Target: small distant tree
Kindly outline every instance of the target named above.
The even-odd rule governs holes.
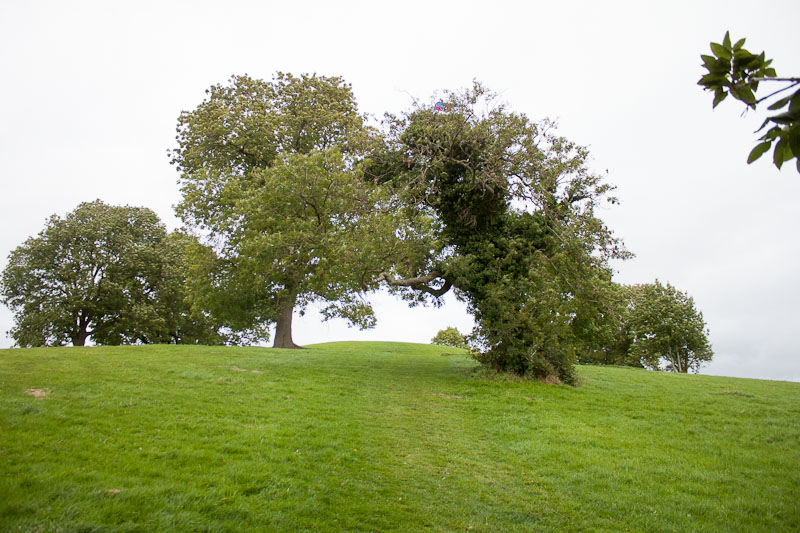
[[[693,298],[669,284],[663,285],[657,280],[652,284],[643,284],[630,287],[630,306],[627,312],[626,325],[631,341],[629,353],[647,367],[657,369],[663,366],[666,370],[685,373],[691,370],[697,372],[702,364],[712,359],[713,353],[708,338],[709,333],[701,312],[696,310]]]
[[[469,349],[466,336],[460,333],[458,329],[454,327],[449,327],[439,331],[432,339],[432,344],[448,346],[465,349]]]

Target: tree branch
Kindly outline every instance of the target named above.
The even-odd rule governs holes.
[[[775,77],[776,78],[768,77],[753,77],[751,81],[768,81],[791,82],[800,82],[800,77],[779,78]]]
[[[756,101],[756,104],[760,103],[780,93],[793,88],[800,84],[800,79],[798,79],[793,83],[783,88],[775,91],[766,96],[761,98]],[[788,81],[792,78],[788,79],[784,79],[783,81]],[[765,79],[771,79],[770,77]]]
[[[434,271],[426,275],[405,279],[397,279],[386,272],[381,272],[377,279],[378,282],[385,281],[391,286],[398,287],[410,287],[430,294],[436,297],[440,297],[450,290],[452,283],[441,275],[439,271]],[[444,280],[443,285],[436,290],[426,284],[441,276]]]

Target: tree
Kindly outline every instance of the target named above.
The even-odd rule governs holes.
[[[439,331],[433,338],[430,343],[434,344],[454,347],[456,348],[469,349],[466,336],[460,333],[458,329],[454,327],[449,327]]]
[[[377,281],[367,276],[368,266],[378,261],[373,254],[379,250],[371,245],[382,233],[391,235],[391,226],[381,230],[380,191],[361,180],[357,172],[347,169],[339,151],[332,149],[285,156],[271,167],[254,171],[252,175],[256,183],[236,204],[235,209],[241,216],[234,227],[226,228],[226,239],[215,259],[206,248],[205,253],[210,259],[207,270],[197,277],[209,283],[202,291],[209,299],[239,309],[266,309],[266,313],[255,318],[245,315],[240,324],[266,320],[276,322],[274,347],[295,348],[291,331],[293,310],[300,308],[301,313],[310,302],[323,301],[329,303],[322,313],[327,317],[342,317],[361,327],[369,327],[376,323],[372,309],[358,294],[377,288]],[[232,285],[236,285],[232,302],[218,299]],[[254,298],[254,305],[242,303],[242,296]],[[213,308],[214,301],[205,303]]]
[[[632,354],[630,350],[632,340],[629,331],[628,315],[631,304],[631,292],[630,287],[615,283],[611,283],[604,286],[603,304],[598,310],[598,314],[587,317],[580,316],[575,318],[575,330],[580,343],[577,357],[579,362],[583,364],[616,365],[643,367],[641,359]]]
[[[587,150],[553,134],[554,125],[546,120],[536,124],[523,115],[508,112],[492,94],[476,82],[471,90],[446,95],[442,113],[432,106],[417,106],[400,117],[389,116],[386,146],[372,156],[365,168],[366,175],[390,186],[414,212],[428,213],[433,220],[426,249],[420,248],[418,254],[394,265],[392,271],[381,275],[395,290],[410,292],[420,299],[437,299],[451,288],[467,303],[478,324],[475,334],[486,350],[479,359],[499,370],[569,382],[573,381],[572,365],[578,341],[575,330],[576,317],[593,317],[601,303],[601,288],[610,282],[609,258],[627,258],[627,252],[595,214],[595,209],[612,189],[586,167]]]
[[[626,320],[631,339],[630,353],[648,367],[658,369],[663,363],[667,370],[685,373],[691,369],[697,372],[702,363],[712,360],[713,354],[708,338],[709,332],[704,321],[702,313],[696,310],[693,299],[669,284],[664,286],[657,280],[652,284],[635,285],[630,288],[630,306]]]
[[[16,326],[9,332],[19,346],[63,345],[69,342],[76,346],[83,346],[89,338],[99,344],[119,344],[129,342],[181,342],[189,340],[180,330],[189,320],[184,305],[181,272],[184,243],[167,236],[166,230],[154,212],[144,208],[110,206],[98,201],[81,204],[64,218],[52,215],[39,235],[28,239],[11,253],[0,283],[1,300],[14,312]],[[196,321],[194,338],[210,339],[209,328]]]
[[[707,90],[714,92],[713,108],[714,108],[729,95],[746,104],[747,108],[756,110],[757,106],[800,85],[800,78],[796,77],[784,78],[778,77],[775,69],[771,67],[772,59],[766,59],[764,52],[754,54],[743,48],[746,39],[741,39],[733,43],[727,31],[722,42],[709,44],[713,55],[700,55],[707,73],[697,82]],[[792,93],[783,96],[768,106],[769,111],[782,111],[766,118],[757,133],[770,124],[774,125],[759,138],[761,142],[755,146],[748,156],[748,164],[754,162],[770,149],[774,141],[773,162],[780,169],[783,163],[793,158],[797,159],[797,170],[800,174],[800,87]],[[761,83],[781,83],[785,86],[760,97],[755,96]]]
[[[149,343],[218,345],[227,343],[240,344],[242,338],[255,334],[248,330],[230,330],[224,331],[220,321],[215,319],[208,311],[200,306],[197,298],[192,297],[188,287],[189,273],[191,268],[189,250],[198,245],[196,238],[176,231],[166,235],[159,247],[160,270],[155,287],[156,298],[152,309],[154,316],[147,330],[142,330],[132,337],[124,340],[128,342],[139,341]]]
[[[178,123],[178,147],[172,151],[172,162],[179,168],[183,197],[177,211],[190,228],[207,236],[205,248],[194,247],[195,292],[216,314],[237,327],[275,324],[274,348],[297,348],[292,339],[292,315],[314,301],[327,301],[326,316],[342,316],[363,327],[375,323],[372,311],[358,295],[378,285],[363,269],[375,261],[367,258],[377,250],[369,243],[387,235],[391,241],[391,226],[379,222],[380,206],[390,199],[382,198],[378,189],[361,179],[356,166],[372,137],[357,109],[351,88],[340,78],[278,73],[271,83],[235,75],[226,86],[216,85],[207,90],[208,97],[194,111],[181,113]]]

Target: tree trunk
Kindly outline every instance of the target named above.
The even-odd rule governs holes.
[[[72,335],[72,342],[73,346],[84,346],[88,335],[85,328],[77,332],[76,334]]]
[[[84,346],[88,335],[87,328],[88,330],[88,320],[82,311],[81,313],[77,318],[77,323],[70,336],[73,346]]]
[[[296,301],[296,294],[291,290],[285,298],[279,298],[278,303],[278,316],[276,324],[276,330],[273,348],[289,348],[294,349],[301,348],[292,341],[292,325],[293,311]]]

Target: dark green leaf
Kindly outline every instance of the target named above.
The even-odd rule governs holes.
[[[776,167],[780,169],[784,161],[784,149],[786,145],[785,140],[781,139],[776,145],[773,154],[773,161]]]
[[[790,130],[788,139],[789,145],[795,157],[800,156],[800,124],[795,126]]]
[[[709,72],[717,74],[722,74],[726,75],[730,73],[731,69],[731,65],[730,61],[722,59],[715,59],[713,64],[708,68]]]
[[[704,66],[710,70],[716,64],[717,60],[717,58],[713,56],[709,55],[701,54],[701,56],[700,56],[703,61]]]
[[[723,46],[717,43],[711,43],[710,45],[712,52],[718,57],[722,59],[731,60],[732,56],[729,50]]]
[[[737,50],[741,49],[747,39],[743,38],[739,40],[733,45],[733,49],[735,50]]]
[[[725,90],[721,88],[716,91],[714,100],[712,108],[714,108],[726,98],[728,94]]]
[[[738,59],[734,59],[734,72],[740,72],[744,71],[746,73],[743,75],[747,76],[749,72],[757,71],[759,68],[756,58],[751,56],[746,58]]]
[[[754,107],[756,102],[756,98],[751,90],[748,86],[738,86],[730,88],[731,95],[735,98],[749,105],[750,107]]]
[[[748,104],[755,105],[757,100],[749,86],[741,87],[740,93],[742,101]]]
[[[701,78],[698,82],[698,84],[711,88],[717,87],[723,83],[721,82],[726,81],[726,77],[718,74],[707,74]]]
[[[782,130],[780,126],[775,126],[769,130],[765,135],[760,138],[763,140],[774,140],[781,137],[781,132]]]
[[[769,119],[777,124],[784,124],[789,125],[796,121],[800,120],[800,111],[791,112],[791,111],[769,117]]]
[[[727,30],[723,40],[723,46],[728,49],[731,49],[731,41],[729,33]]]
[[[800,88],[791,96],[791,102],[789,110],[791,112],[795,112],[800,111]]]
[[[777,74],[775,69],[773,68],[766,68],[764,72],[764,77],[777,77]]]
[[[791,95],[777,101],[768,107],[768,110],[776,110],[781,108],[787,104],[792,98],[792,96]]]
[[[755,147],[750,153],[747,160],[747,163],[750,164],[758,159],[767,151],[768,151],[771,146],[771,142],[762,142]]]
[[[703,67],[707,69],[710,73],[714,73],[725,74],[729,73],[731,68],[731,64],[729,60],[721,59],[717,59],[716,57],[708,55],[701,55],[701,59],[703,59]]]

